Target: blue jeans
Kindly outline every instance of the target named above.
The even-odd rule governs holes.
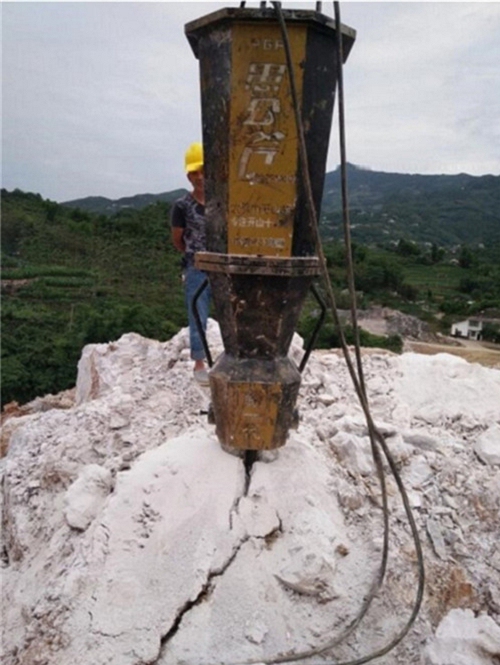
[[[194,295],[203,282],[207,279],[206,273],[197,269],[192,266],[188,266],[184,272],[184,284],[189,326],[191,357],[194,360],[200,360],[205,359],[205,352],[201,338],[199,334],[192,308],[192,303]],[[211,292],[210,285],[208,284],[197,300],[197,310],[199,314],[202,325],[203,331],[206,331],[208,317],[210,308]]]

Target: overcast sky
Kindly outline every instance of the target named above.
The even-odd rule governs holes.
[[[158,193],[186,186],[182,157],[188,144],[201,139],[201,121],[198,64],[184,35],[184,23],[224,7],[238,7],[240,2],[139,2],[2,2],[3,108],[2,143],[3,187],[40,193],[44,198],[60,201],[95,195],[117,198],[146,192]],[[409,173],[433,174],[466,172],[473,175],[500,174],[500,2],[443,3],[423,2],[340,2],[342,22],[357,30],[357,37],[344,71],[346,108],[347,156],[350,162],[376,170]],[[327,169],[332,171],[339,163],[337,117],[335,113]],[[314,8],[315,2],[283,2],[283,8]],[[333,2],[323,2],[323,13],[333,15]],[[259,2],[247,2],[247,7],[259,7]]]

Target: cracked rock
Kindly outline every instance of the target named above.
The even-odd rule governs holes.
[[[263,538],[271,534],[280,528],[280,520],[275,509],[270,506],[259,497],[253,496],[251,497],[242,497],[238,504],[237,513],[241,521],[242,527],[249,536]]]
[[[207,394],[193,383],[187,329],[163,344],[131,333],[112,343],[85,347],[79,369],[76,404],[29,415],[14,426],[8,454],[1,464],[4,550],[2,554],[3,629],[1,658],[4,665],[144,665],[190,665],[269,661],[281,654],[310,649],[341,633],[357,614],[378,573],[382,554],[382,503],[362,413],[343,360],[336,351],[314,352],[308,360],[299,394],[300,424],[283,448],[258,455],[248,478],[242,458],[224,453],[206,419]],[[498,545],[499,477],[493,449],[499,424],[500,372],[448,356],[392,355],[376,352],[362,356],[374,421],[381,426],[406,486],[423,547],[427,575],[423,606],[415,624],[398,648],[383,657],[384,665],[497,665],[499,649],[500,553]],[[417,581],[414,549],[395,481],[388,477],[390,542],[389,564],[383,588],[360,626],[326,658],[347,661],[366,656],[398,631],[411,611]],[[222,347],[217,323],[209,321],[208,342],[215,355]],[[304,351],[295,335],[290,355],[300,360]],[[453,574],[458,560],[462,575]]]

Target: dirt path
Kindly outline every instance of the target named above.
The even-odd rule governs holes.
[[[405,350],[431,355],[439,353],[447,353],[461,357],[472,363],[476,363],[493,368],[500,369],[500,345],[486,344],[470,340],[460,340],[460,346],[444,344],[417,342],[406,340],[404,346]]]

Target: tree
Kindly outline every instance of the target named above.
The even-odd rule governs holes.
[[[433,264],[439,263],[443,258],[445,254],[445,250],[444,249],[439,247],[434,243],[433,242],[431,249],[431,260]]]
[[[471,249],[466,245],[461,245],[460,251],[458,259],[460,267],[467,269],[471,267],[474,261],[474,255]]]
[[[51,223],[55,222],[58,211],[60,206],[55,202],[48,200],[44,201],[44,205],[46,212],[46,216],[47,222]]]
[[[489,341],[495,343],[500,344],[500,325],[488,322],[484,324],[482,331],[482,340]]]
[[[403,256],[409,257],[412,256],[417,256],[421,253],[420,249],[415,242],[411,241],[401,238],[398,243],[397,248],[397,252]]]

